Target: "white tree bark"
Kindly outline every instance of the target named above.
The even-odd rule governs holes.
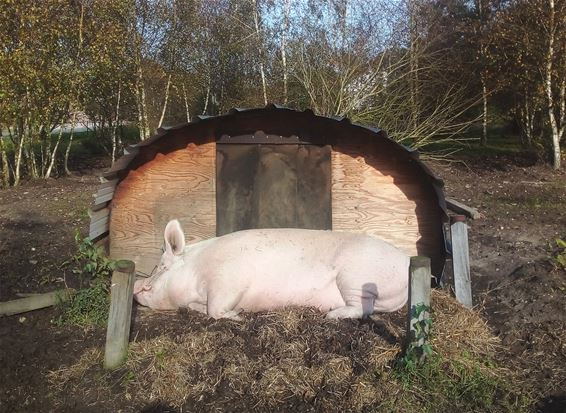
[[[190,116],[189,106],[188,101],[185,84],[183,81],[182,86],[183,96],[186,113],[186,121],[189,123],[191,121]]]
[[[259,13],[258,9],[257,0],[252,0],[254,8],[254,20],[256,35],[257,40],[259,49],[259,67],[262,85],[264,104],[267,105],[268,101],[267,96],[267,89],[263,58],[264,60],[263,42],[259,22]]]
[[[145,140],[147,137],[145,133],[144,120],[142,102],[142,87],[143,77],[142,70],[138,63],[136,62],[138,65],[136,80],[136,104],[137,108],[138,122],[139,136],[141,141]]]
[[[482,92],[483,109],[482,120],[482,133],[481,144],[486,146],[487,142],[487,138],[488,118],[488,94],[485,76],[483,72],[481,76]]]
[[[4,140],[0,136],[0,155],[2,166],[2,186],[6,188],[9,187],[10,183],[10,171],[7,153],[6,154],[6,149],[4,145]],[[0,132],[2,129],[0,125],[0,127]]]
[[[158,124],[158,128],[162,126],[165,116],[168,104],[169,96],[169,92],[171,84],[171,79],[172,75],[170,74],[169,73],[166,85],[164,100],[164,103],[163,103],[161,115]]]
[[[283,104],[287,104],[288,100],[288,75],[286,53],[286,40],[289,28],[289,17],[291,2],[291,0],[285,0],[284,9],[284,16],[283,27],[281,37],[281,46],[280,48],[281,52],[283,75]]]
[[[60,127],[57,140],[55,145],[52,151],[49,155],[49,164],[45,172],[43,177],[44,179],[48,179],[51,175],[55,162],[58,148],[60,144],[62,138],[63,132],[63,124],[61,124]]]
[[[115,111],[115,118],[111,130],[112,150],[111,157],[112,165],[115,161],[117,152],[119,145],[119,139],[117,136],[117,128],[120,120],[119,115],[120,108],[121,104],[121,82],[119,82],[118,87],[116,104]]]
[[[560,140],[564,132],[564,102],[559,102],[561,110],[560,117],[562,118],[557,121],[555,113],[555,99],[553,89],[553,61],[555,57],[555,52],[554,47],[556,32],[556,13],[554,0],[548,0],[549,12],[548,41],[548,45],[546,58],[545,79],[545,89],[547,100],[547,108],[552,134],[553,164],[553,168],[557,170],[561,168],[561,161]],[[565,84],[563,80],[560,87],[560,97],[563,100]]]
[[[209,80],[205,98],[204,107],[202,113],[202,115],[205,115],[207,113],[208,105],[210,97],[210,87],[211,89],[210,82],[210,78]]]
[[[417,0],[410,0],[408,4],[409,10],[409,34],[410,48],[409,52],[410,64],[410,73],[409,77],[410,87],[410,100],[411,122],[412,129],[416,131],[417,127],[419,114],[418,94],[419,84],[418,74],[419,70],[419,63],[418,36],[419,38],[417,23]]]
[[[23,121],[18,131],[19,139],[17,143],[16,155],[15,156],[14,179],[14,186],[18,186],[20,182],[21,174],[21,164],[23,153],[23,149],[25,138],[25,132],[26,126]]]
[[[73,112],[72,119],[72,121],[70,133],[69,142],[66,149],[64,159],[64,168],[66,175],[70,175],[71,173],[69,169],[68,168],[68,161],[70,153],[72,143],[73,139],[74,131],[76,124],[76,112]]]

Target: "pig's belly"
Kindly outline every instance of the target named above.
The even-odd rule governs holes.
[[[344,306],[344,301],[336,284],[336,278],[334,274],[310,272],[306,273],[296,272],[292,276],[280,274],[276,279],[272,272],[269,276],[259,277],[254,280],[243,293],[236,308],[248,311],[262,311],[291,306],[312,307],[325,311]]]

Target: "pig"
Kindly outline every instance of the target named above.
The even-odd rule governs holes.
[[[193,309],[216,319],[223,318],[239,320],[241,311],[254,312],[277,309],[289,306],[303,306],[314,307],[325,313],[327,318],[334,319],[366,317],[375,312],[391,312],[400,308],[407,302],[409,257],[398,249],[385,241],[364,234],[318,230],[296,229],[258,229],[244,230],[199,242],[185,247],[185,237],[179,222],[173,219],[166,226],[164,233],[164,251],[155,275],[135,282],[134,297],[139,304],[158,310]]]

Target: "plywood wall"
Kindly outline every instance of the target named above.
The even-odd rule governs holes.
[[[179,218],[189,244],[215,236],[216,224],[215,177],[215,142],[200,145],[190,144],[185,148],[164,155],[158,154],[155,159],[130,172],[117,188],[111,204],[110,241],[110,256],[115,259],[130,259],[136,263],[136,270],[149,274],[160,259],[163,240],[163,231],[167,221]]]
[[[384,144],[353,139],[342,140],[331,148],[331,188],[332,230],[364,232],[390,242],[410,255],[425,255],[432,258],[434,270],[438,273],[443,264],[442,218],[437,197],[427,175],[398,148],[391,150]],[[216,144],[212,142],[198,145],[191,143],[185,148],[173,151],[165,155],[159,154],[152,160],[131,171],[117,186],[110,208],[110,254],[113,259],[132,259],[139,271],[150,273],[158,262],[161,254],[164,227],[170,219],[180,219],[189,244],[216,236]]]
[[[332,222],[333,230],[359,232],[364,232],[388,241],[410,255],[426,255],[438,262],[443,246],[438,202],[430,184],[424,184],[413,168],[377,152],[368,147],[362,148],[355,145],[342,144],[334,148],[332,155]]]

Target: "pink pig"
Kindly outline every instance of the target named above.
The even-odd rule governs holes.
[[[178,220],[171,220],[164,231],[165,250],[156,274],[149,278],[136,281],[133,295],[140,304],[156,309],[169,310],[183,307],[196,310],[215,318],[241,319],[238,314],[243,311],[261,311],[293,306],[311,306],[327,313],[326,318],[359,318],[370,315],[375,311],[390,312],[401,308],[407,301],[409,257],[387,242],[363,234],[301,229],[257,229],[240,231],[207,240],[185,247],[185,237]]]

